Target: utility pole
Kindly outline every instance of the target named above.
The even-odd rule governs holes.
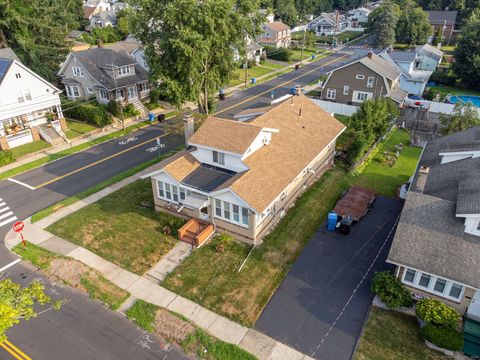
[[[116,70],[118,70],[118,66],[115,66],[112,62],[112,68],[114,81],[115,93],[115,101],[119,101],[117,99],[117,77]],[[125,122],[123,108],[123,104],[119,100],[121,113],[122,130],[125,131]]]
[[[336,34],[338,26],[339,17],[339,13],[337,9],[335,12],[335,23],[333,35],[332,42],[332,47],[335,46],[336,46]]]
[[[248,51],[247,46],[248,48],[248,35],[244,35],[245,37],[245,57],[244,70],[244,74],[245,88],[247,88],[248,82]]]
[[[306,38],[306,28],[307,26],[306,23],[304,28],[303,35],[303,39],[301,52],[301,56],[300,65],[303,65],[303,58],[305,46]]]

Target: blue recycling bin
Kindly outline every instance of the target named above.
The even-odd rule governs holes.
[[[332,212],[331,211],[328,215],[327,220],[327,230],[331,231],[335,231],[338,219],[338,215],[336,213]]]
[[[316,57],[316,55],[314,54],[313,55],[312,53],[311,58],[313,61]]]
[[[253,77],[252,79],[251,77],[251,84],[256,84],[257,80],[257,79]]]
[[[294,95],[296,94],[296,88],[295,87],[291,87],[290,92],[293,96]]]
[[[155,119],[155,115],[153,113],[149,113],[148,118],[151,123],[153,123]]]

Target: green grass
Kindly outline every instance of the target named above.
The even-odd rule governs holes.
[[[17,253],[19,255],[24,259],[30,262],[38,267],[43,270],[48,269],[52,260],[60,257],[59,256],[32,243],[28,242],[25,250],[21,242],[13,248],[13,252]]]
[[[89,295],[92,299],[101,301],[113,310],[117,310],[129,295],[128,292],[120,288],[106,279],[96,271],[84,265],[87,271],[81,274],[79,286],[74,285],[69,283],[69,279],[62,279],[67,284],[75,287],[82,287]],[[27,246],[25,250],[22,244],[19,244],[13,248],[13,251],[28,261],[35,265],[49,274],[49,270],[52,260],[59,259],[75,262],[76,260],[58,255],[31,243],[27,241]],[[60,275],[56,271],[55,276]]]
[[[272,68],[277,70],[282,69],[286,66],[282,64],[278,64],[267,60],[262,64],[261,65]]]
[[[290,63],[292,63],[300,61],[302,58],[301,50],[292,50],[292,57],[291,55]],[[317,52],[313,50],[305,50],[303,53],[303,59],[310,59],[312,55],[316,55],[318,56]]]
[[[66,120],[69,130],[65,132],[66,137],[69,139],[73,139],[77,137],[81,136],[90,132],[98,129],[98,127],[86,123],[75,121],[70,120]]]
[[[409,139],[409,135],[405,130],[396,129],[389,138],[381,147],[378,153],[371,162],[360,175],[352,177],[352,183],[356,185],[374,189],[377,193],[389,196],[394,196],[399,186],[408,181],[415,170],[422,148],[407,146]],[[392,167],[374,160],[382,155],[384,151],[394,152],[394,146],[400,143],[404,145],[401,155]]]
[[[186,338],[181,345],[186,352],[195,354],[198,359],[227,360],[253,360],[257,359],[256,357],[237,346],[217,339],[209,335],[200,329],[198,329]]]
[[[252,253],[241,272],[236,272],[251,248],[247,245],[237,242],[230,243],[222,254],[216,251],[217,238],[197,250],[163,280],[163,286],[212,310],[243,324],[250,326],[254,324],[264,307],[304,247],[324,221],[328,212],[332,209],[343,191],[353,185],[369,186],[380,194],[392,196],[400,185],[405,182],[414,171],[421,149],[405,147],[397,163],[392,168],[372,162],[361,175],[354,177],[350,175],[340,165],[324,174],[320,180],[314,184],[297,200],[295,205],[276,227]],[[404,131],[396,131],[384,146],[388,147],[400,142],[407,143]]]
[[[361,31],[346,31],[336,35],[336,37],[337,43],[341,42],[344,43],[348,41],[351,41],[365,34]],[[319,43],[323,43],[327,42],[329,45],[332,41],[333,36],[317,36],[317,42]]]
[[[133,321],[140,327],[147,331],[152,332],[154,331],[154,324],[156,312],[159,308],[159,307],[150,303],[146,302],[142,300],[137,300],[133,306],[129,309],[128,309],[126,313],[127,317]]]
[[[11,149],[12,152],[15,159],[17,159],[23,156],[43,150],[48,148],[52,145],[45,141],[41,140],[37,140]]]
[[[176,243],[175,235],[179,227],[183,226],[184,220],[164,213],[158,212],[153,209],[153,196],[150,178],[132,183],[90,205],[83,208],[62,219],[48,227],[47,231],[90,250],[103,258],[116,264],[123,268],[135,273],[141,275],[159,261]],[[164,228],[168,228],[172,236],[164,233]]]
[[[248,73],[247,78],[249,84],[252,78],[257,78],[271,73],[275,71],[274,69],[271,69],[260,66],[252,66],[252,67],[248,69]],[[235,86],[244,83],[245,73],[244,69],[236,69],[234,77],[230,83],[229,86]]]
[[[391,311],[373,308],[372,307],[358,347],[354,356],[354,360],[427,360],[452,359],[426,347],[421,337],[417,319],[415,317]]]

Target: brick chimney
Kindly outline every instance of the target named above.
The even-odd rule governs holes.
[[[186,115],[183,120],[184,124],[184,129],[185,143],[187,147],[189,146],[188,141],[189,143],[189,140],[194,133],[194,119],[192,115]]]
[[[373,52],[371,51],[369,51],[367,55],[368,57],[368,58],[372,59],[373,55]]]
[[[420,192],[423,193],[426,183],[429,172],[429,167],[423,166],[421,166],[419,170],[419,172],[415,188],[415,190]]]

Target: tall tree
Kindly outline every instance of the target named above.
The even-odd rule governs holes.
[[[368,28],[369,32],[375,35],[375,45],[382,48],[392,45],[395,41],[396,31],[395,32],[399,16],[399,7],[390,0],[385,0],[380,6],[370,13],[368,23]]]
[[[54,302],[50,308],[42,310],[38,313],[34,308],[35,304],[44,305],[51,302],[51,298],[46,295],[44,291],[44,286],[38,282],[33,282],[24,288],[8,279],[0,281],[0,343],[6,339],[6,331],[18,323],[23,319],[28,320],[52,308],[58,309],[61,305],[61,301]]]
[[[296,8],[295,4],[295,0],[275,0],[275,12],[276,16],[280,18],[284,23],[292,27],[296,26],[299,21],[299,15]]]
[[[465,85],[471,88],[480,89],[480,10],[472,14],[470,18],[466,22],[461,33],[454,52],[455,61],[453,65],[453,70],[455,74],[463,83]]]
[[[409,44],[423,44],[427,42],[427,38],[432,34],[432,30],[427,13],[420,8],[413,0],[405,0],[399,4],[402,11],[399,17],[396,28],[396,41]]]
[[[66,39],[67,34],[72,30],[79,28],[81,24],[82,0],[31,0],[27,2],[20,0],[10,0],[8,1],[0,1],[0,41],[11,47],[26,65],[47,79],[54,79],[60,63],[64,60],[68,50]]]
[[[440,119],[443,127],[441,132],[445,135],[453,134],[467,129],[476,126],[480,126],[480,117],[477,109],[471,102],[463,103],[459,102],[455,105],[452,116],[443,115]]]
[[[234,57],[235,51],[244,52],[246,35],[255,38],[264,19],[258,12],[259,0],[132,0],[133,9],[130,14],[134,34],[144,45],[145,52],[150,68],[150,75],[153,81],[161,80],[162,84],[169,96],[171,101],[179,107],[187,101],[198,101],[200,109],[207,113],[210,108],[209,102],[213,94],[228,83],[237,67]]]

